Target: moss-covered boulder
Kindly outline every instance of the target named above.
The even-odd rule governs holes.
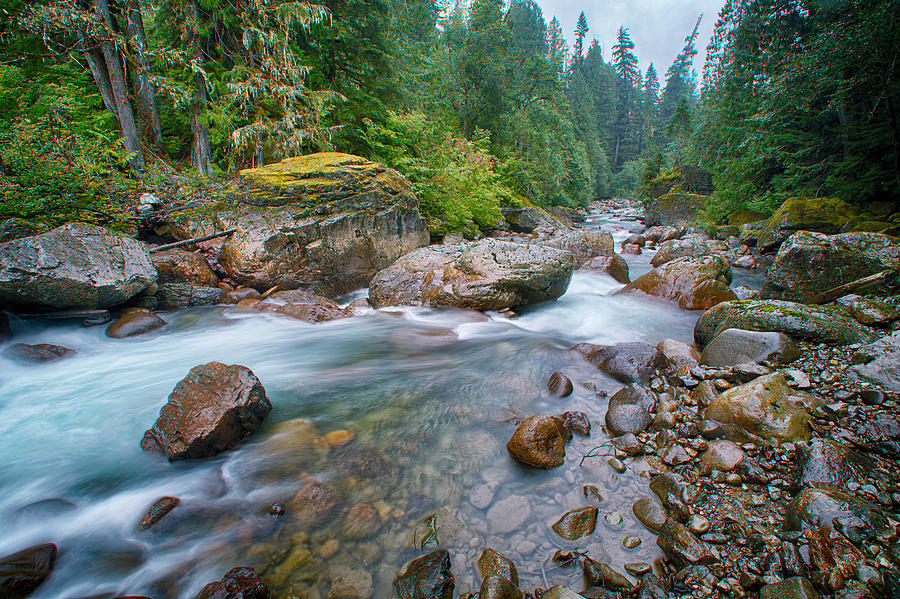
[[[736,299],[736,296],[729,286],[732,279],[732,271],[728,261],[717,255],[707,255],[693,258],[689,257],[677,258],[654,269],[624,287],[621,292],[625,293],[639,291],[674,301],[682,308],[690,310],[706,309],[720,303]]]
[[[428,244],[429,236],[425,221],[419,214],[418,201],[409,183],[400,173],[383,165],[352,155],[336,153],[321,153],[286,159],[278,163],[241,171],[241,178],[227,193],[230,203],[202,213],[183,215],[174,219],[173,233],[180,238],[234,228],[238,229],[222,247],[221,262],[234,280],[243,285],[265,290],[276,285],[286,289],[303,287],[327,295],[335,295],[368,285],[374,274],[408,252]]]
[[[543,229],[550,230],[567,228],[569,227],[560,220],[541,208],[534,206],[528,206],[524,207],[501,208],[504,221],[513,232],[530,233],[538,229]]]
[[[873,341],[879,335],[855,321],[848,308],[832,304],[823,306],[803,304],[777,300],[739,300],[721,303],[706,311],[697,321],[694,331],[694,338],[699,348],[703,349],[718,335],[727,329],[735,328],[752,331],[782,332],[796,339],[817,343],[848,344]]]
[[[686,193],[668,193],[657,198],[650,200],[646,208],[645,222],[648,226],[663,225],[687,226],[695,222],[700,212],[705,208],[708,197]]]
[[[770,251],[778,247],[794,233],[801,230],[832,234],[836,234],[847,229],[850,223],[858,214],[854,207],[838,198],[805,198],[796,197],[787,199],[778,210],[770,217],[757,236],[757,245],[761,251]]]
[[[767,280],[760,292],[760,299],[780,299],[803,302],[808,301],[824,291],[885,270],[900,268],[900,239],[877,233],[854,232],[834,235],[802,231],[792,235],[780,248],[775,262],[769,270]]]
[[[727,224],[730,225],[740,227],[744,225],[755,223],[766,220],[768,217],[764,214],[748,209],[742,209],[730,214],[727,219]]]

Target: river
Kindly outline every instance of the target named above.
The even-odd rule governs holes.
[[[156,333],[124,340],[108,339],[101,327],[15,322],[16,342],[59,344],[79,351],[75,358],[31,366],[0,358],[0,556],[49,540],[61,548],[56,569],[34,599],[129,595],[189,598],[235,565],[254,566],[279,598],[292,592],[307,599],[327,597],[332,578],[356,571],[371,574],[374,598],[390,596],[390,583],[403,563],[436,545],[450,550],[458,592],[479,590],[476,560],[485,546],[501,551],[517,564],[523,590],[560,583],[582,588],[580,569],[561,567],[549,559],[558,548],[576,548],[619,569],[626,562],[652,562],[661,555],[653,535],[637,522],[630,509],[635,500],[648,495],[647,480],[632,469],[620,474],[607,464],[603,419],[607,396],[622,386],[567,349],[577,342],[690,341],[697,314],[640,294],[613,295],[621,286],[604,274],[577,273],[561,300],[524,310],[519,318],[411,308],[370,310],[355,318],[314,325],[273,314],[242,313],[223,306],[163,315],[170,325]],[[138,446],[175,384],[195,365],[212,361],[246,365],[260,378],[274,407],[262,429],[240,448],[212,459],[172,464]],[[569,442],[565,466],[545,472],[517,464],[504,449],[518,418],[575,410],[589,414],[594,433]],[[333,487],[344,501],[332,521],[312,529],[291,519],[290,501],[311,476]],[[556,535],[549,526],[568,510],[596,504],[601,514],[594,534],[571,543]],[[357,503],[369,503],[379,514],[377,530],[362,540],[344,530],[346,510]],[[150,530],[137,532],[136,525],[153,500],[165,495],[180,497],[180,505]],[[583,225],[612,231],[618,244],[637,222],[596,214]],[[545,382],[557,370],[575,381],[574,395],[563,399],[550,396]],[[355,440],[329,451],[321,436],[335,430],[352,431]],[[628,257],[633,277],[650,268],[647,255]],[[276,519],[267,512],[274,501],[286,505],[288,514]],[[603,499],[584,496],[583,485],[595,485]],[[622,547],[626,535],[643,540],[635,549]],[[581,459],[593,449],[601,456]]]

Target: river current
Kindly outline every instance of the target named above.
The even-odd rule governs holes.
[[[390,583],[403,563],[436,546],[449,549],[459,593],[478,590],[477,559],[485,546],[501,551],[517,564],[523,590],[563,583],[582,589],[580,569],[561,567],[549,558],[559,549],[577,549],[620,570],[628,562],[652,562],[661,555],[651,534],[631,515],[631,504],[650,493],[638,466],[619,474],[606,463],[610,452],[602,426],[608,397],[622,386],[567,349],[577,342],[690,341],[697,314],[641,294],[613,295],[622,286],[604,274],[577,273],[562,299],[523,311],[520,318],[412,308],[369,310],[354,318],[312,325],[274,314],[242,313],[223,306],[162,315],[170,324],[159,332],[124,340],[108,339],[102,327],[14,322],[15,342],[58,344],[79,351],[75,358],[29,366],[0,358],[0,556],[43,542],[56,542],[61,552],[53,574],[32,597],[36,599],[128,595],[189,598],[234,566],[253,566],[279,597],[326,598],[334,578],[371,575],[372,597],[390,597]],[[260,378],[274,407],[261,429],[240,448],[211,459],[173,464],[138,447],[144,431],[152,425],[173,387],[195,365],[213,361],[246,365]],[[590,438],[577,436],[568,444],[566,465],[546,472],[516,464],[504,448],[518,420],[536,413],[557,414],[567,411],[585,411],[594,425]],[[314,528],[291,519],[291,499],[312,478],[335,488],[342,502],[330,521]],[[549,527],[566,512],[592,504],[601,510],[594,534],[568,542]],[[136,525],[147,508],[160,496],[177,496],[182,502],[150,530],[138,532]],[[575,382],[575,393],[564,400],[550,396],[545,382],[557,370]],[[618,244],[637,223],[598,216],[584,225],[612,231]],[[362,503],[372,505],[379,515],[361,530],[346,521],[350,507]],[[322,438],[331,431],[351,431],[354,440],[333,449]],[[649,269],[647,254],[629,258],[633,278]],[[279,519],[268,514],[273,501],[286,505],[287,513]],[[622,545],[628,535],[643,541],[631,550]],[[603,500],[582,491],[585,484],[595,486]]]

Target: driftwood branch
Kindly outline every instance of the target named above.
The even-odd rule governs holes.
[[[150,249],[150,253],[154,253],[194,243],[213,239],[230,235],[238,230],[234,228],[225,231],[213,234],[197,237],[190,239],[173,243],[160,246]]]
[[[852,282],[839,286],[824,292],[816,296],[807,302],[810,304],[825,304],[857,291],[867,289],[882,283],[895,271],[890,270],[886,270],[876,274],[861,278]]]

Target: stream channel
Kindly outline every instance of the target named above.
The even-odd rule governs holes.
[[[252,566],[272,588],[274,597],[326,598],[334,577],[371,574],[374,598],[391,597],[391,581],[405,562],[439,545],[450,551],[458,594],[479,589],[476,561],[486,546],[502,552],[517,564],[522,590],[564,583],[581,590],[581,569],[561,567],[549,559],[558,548],[577,549],[622,571],[624,562],[652,562],[661,556],[653,535],[631,514],[632,503],[651,493],[636,467],[619,474],[609,466],[603,422],[607,397],[623,386],[568,349],[575,343],[690,341],[698,314],[642,294],[613,295],[622,286],[606,275],[578,272],[562,299],[525,310],[519,318],[411,308],[370,310],[354,318],[313,325],[278,315],[240,312],[229,306],[162,314],[170,325],[157,332],[125,340],[106,338],[103,327],[14,322],[15,342],[59,344],[79,351],[75,358],[30,366],[0,358],[0,556],[43,542],[55,542],[61,550],[56,569],[33,599],[136,596],[189,598],[234,566]],[[260,378],[274,407],[261,429],[238,449],[207,460],[171,463],[138,447],[143,433],[153,423],[172,388],[193,366],[212,361],[246,365]],[[547,471],[520,466],[505,450],[518,418],[582,410],[592,419],[593,434],[570,441],[564,466]],[[311,476],[333,488],[343,500],[330,521],[312,528],[291,518],[290,502]],[[595,533],[573,542],[561,538],[549,527],[567,511],[591,505],[601,509]],[[582,226],[608,229],[619,242],[642,225],[628,217],[594,214]],[[135,529],[144,512],[160,496],[177,496],[181,504],[148,531]],[[562,399],[550,396],[545,383],[558,370],[575,382],[574,394]],[[348,444],[330,449],[322,435],[343,429],[356,435]],[[363,523],[347,523],[348,509],[361,502],[374,506]],[[628,257],[633,279],[649,269],[650,253]],[[272,502],[282,503],[288,512],[279,519],[268,514]],[[585,484],[596,486],[603,500],[583,494]],[[643,540],[635,549],[622,546],[627,535]]]

